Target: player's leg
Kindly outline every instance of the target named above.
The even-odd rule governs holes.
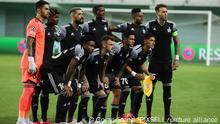
[[[60,75],[56,72],[52,70],[43,69],[42,72],[42,80],[44,81],[42,87],[43,90],[48,93],[52,93],[59,94],[58,97],[56,110],[55,123],[66,122],[66,111],[68,107],[67,105],[69,101],[69,98],[64,96],[61,94],[63,90],[64,81],[63,76]]]
[[[77,122],[83,121],[85,123],[89,122],[89,118],[87,114],[88,101],[89,101],[90,96],[89,92],[85,92],[87,93],[83,93],[81,96],[81,100],[78,107],[78,113]]]
[[[153,90],[150,96],[148,97],[147,95],[145,101],[146,99],[146,106],[147,110],[146,117],[146,122],[151,122],[151,116],[152,106],[154,93],[155,87],[156,82],[152,84],[155,84],[153,86]]]
[[[121,83],[122,91],[120,100],[119,105],[118,117],[124,117],[125,119],[125,112],[124,111],[126,103],[127,98],[130,92],[130,87],[128,82],[129,82],[127,77],[122,77],[121,79]]]
[[[155,63],[151,62],[150,61],[149,66],[148,68],[150,73],[154,73],[155,75],[155,80],[153,80],[153,89],[152,93],[148,98],[146,95],[146,107],[147,111],[146,116],[146,120],[147,122],[151,122],[151,113],[153,101],[154,91],[157,80],[161,80],[161,73],[162,67],[160,63]]]
[[[40,97],[41,109],[42,113],[41,117],[43,122],[41,123],[46,124],[50,124],[51,123],[47,118],[47,113],[49,105],[49,93],[47,91],[43,90],[42,91]]]
[[[70,101],[68,111],[68,117],[67,121],[70,122],[74,121],[73,120],[73,117],[78,104],[79,94],[76,94],[77,88],[77,80],[73,79],[72,84],[71,82],[71,86],[74,92],[73,91],[73,96],[70,97]]]
[[[107,100],[110,92],[109,85],[110,84],[104,84],[104,90],[106,95],[106,99],[103,105],[101,106],[100,111],[100,117],[103,121],[106,117],[107,105]]]
[[[139,80],[133,79],[132,82],[133,86],[132,84],[132,90],[135,91],[133,105],[133,111],[132,109],[133,115],[136,119],[138,116],[139,111],[142,103],[143,91],[141,84]]]
[[[31,106],[32,112],[33,122],[37,124],[38,122],[39,124],[38,116],[37,118],[38,113],[37,115],[38,107],[38,98],[40,94],[41,90],[40,84],[37,84],[35,87],[34,94],[33,92],[32,98],[32,102]]]
[[[163,77],[162,81],[163,85],[163,94],[164,110],[164,121],[170,123],[178,123],[176,122],[175,122],[171,116],[171,114],[170,110],[172,98],[171,94],[171,90],[172,74],[172,65],[170,62],[169,64],[165,64],[163,65],[164,67],[163,74],[162,72]]]
[[[29,113],[32,101],[32,96],[34,92],[35,83],[31,81],[27,81],[29,82],[24,83],[24,87],[22,93],[20,97],[19,106],[19,113],[18,117],[17,124],[27,124],[29,121]]]
[[[105,103],[107,95],[105,94],[104,90],[100,90],[95,93],[95,94],[97,97],[98,98],[95,104],[92,116],[95,121],[100,111],[101,105],[102,107]]]
[[[109,75],[109,79],[110,81],[109,86],[112,92],[112,96],[111,109],[111,119],[116,119],[117,117],[119,106],[120,99],[121,95],[121,87],[115,85],[114,82],[114,75]]]

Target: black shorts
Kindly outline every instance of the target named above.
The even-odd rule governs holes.
[[[170,63],[162,63],[150,62],[149,65],[149,71],[150,73],[154,73],[156,74],[155,79],[153,82],[156,83],[157,80],[162,81],[162,83],[171,83],[172,81],[172,65],[171,61]]]
[[[134,77],[131,77],[130,79],[129,77],[129,81],[128,79],[130,87],[135,86],[141,86],[141,81],[137,79],[134,78]]]
[[[130,85],[129,80],[131,77],[131,75],[127,74],[126,75],[122,75],[122,76],[120,80],[121,87],[122,91],[126,91],[130,89]]]
[[[121,87],[114,84],[115,76],[115,74],[111,73],[112,74],[107,74],[107,75],[109,79],[109,88],[110,90],[115,89],[121,89]]]
[[[98,86],[98,82],[91,82],[93,83],[89,83],[89,92],[94,94],[99,91],[104,89],[101,88],[103,87]]]
[[[42,70],[42,78],[43,82],[42,85],[42,89],[47,92],[50,93],[60,94],[63,90],[64,86],[64,81],[63,76],[62,76],[56,72],[52,70],[46,69],[44,70]],[[75,80],[73,80],[71,84],[71,86],[73,90],[74,94],[76,91],[77,85]]]

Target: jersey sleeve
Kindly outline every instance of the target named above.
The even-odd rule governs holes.
[[[82,31],[83,33],[88,32],[89,32],[89,25],[87,21],[86,23],[85,23],[81,25],[82,29]]]
[[[148,21],[145,26],[146,30],[149,31],[150,29],[150,23]]]
[[[117,31],[119,32],[123,32],[127,30],[127,23],[125,23],[117,25]]]
[[[114,55],[119,53],[120,51],[120,46],[117,42],[116,45],[115,43],[110,53],[111,56],[115,56]]]
[[[133,61],[132,60],[137,58],[137,53],[135,49],[133,48],[131,52],[131,54],[129,60],[129,61]]]
[[[65,38],[66,34],[66,30],[62,28],[59,28],[59,26],[55,26],[55,33],[54,31],[55,35],[55,38],[59,41],[60,41]]]
[[[177,28],[175,23],[173,23],[172,34],[173,37],[177,36],[178,34]]]
[[[75,48],[73,58],[79,61],[84,55],[84,50],[81,45],[76,45]]]
[[[61,41],[63,39],[66,37],[66,27],[64,26],[62,26],[59,31],[59,32],[60,37],[59,35]]]
[[[26,37],[31,37],[35,38],[38,25],[37,22],[32,20],[32,22],[31,20],[27,26],[26,33]]]

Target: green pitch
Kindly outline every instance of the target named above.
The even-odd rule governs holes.
[[[181,64],[179,70],[175,71],[174,74],[172,92],[173,99],[172,106],[172,113],[173,117],[185,122],[190,122],[187,124],[191,124],[194,122],[201,122],[208,123],[205,121],[210,121],[220,123],[220,67],[219,65],[207,67],[203,64]],[[15,124],[17,118],[18,110],[18,102],[22,89],[21,77],[20,68],[20,62],[21,56],[15,55],[0,55],[0,118],[0,124]],[[163,116],[162,88],[162,86],[159,81],[156,86],[152,114],[155,120],[161,121]],[[48,118],[53,121],[55,113],[56,98],[52,93],[50,96],[50,102],[48,114]],[[139,116],[144,117],[145,113],[145,105],[145,99],[143,99],[142,108],[141,108]],[[110,116],[110,97],[108,103],[108,111],[107,115]],[[130,101],[127,101],[126,112],[128,112],[130,104],[129,105]],[[91,113],[91,103],[90,101],[89,114]]]

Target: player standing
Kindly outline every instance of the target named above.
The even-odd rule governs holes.
[[[146,28],[143,24],[144,15],[140,8],[134,8],[131,10],[131,14],[132,20],[133,21],[121,24],[116,27],[112,27],[111,31],[120,32],[131,31],[135,32],[135,45],[137,45],[142,44],[142,43],[144,40],[144,34],[148,33]],[[123,116],[120,113],[123,113],[124,109],[120,107],[123,107],[122,103],[127,100],[127,96],[129,95],[130,91],[126,90],[122,90],[121,98],[120,101],[119,112],[119,117]],[[134,91],[132,90],[131,89],[130,99],[131,97],[130,113],[128,113],[128,117],[132,117],[133,116],[132,111],[134,95]]]
[[[61,51],[62,51],[69,48],[73,47],[77,44],[78,44],[82,36],[82,29],[79,25],[84,23],[84,17],[83,12],[81,8],[73,8],[69,11],[70,19],[71,17],[71,22],[68,24],[61,27],[61,33],[64,37],[64,39],[62,39],[61,44]]]
[[[168,16],[168,10],[166,5],[162,4],[158,4],[155,8],[157,19],[150,21],[146,24],[146,29],[147,27],[148,31],[154,34],[156,41],[155,45],[149,65],[149,72],[157,74],[156,75],[156,79],[153,81],[154,87],[157,81],[157,80],[162,81],[163,87],[163,91],[164,113],[164,121],[170,123],[176,123],[172,118],[170,113],[171,99],[171,93],[172,75],[172,71],[177,69],[178,65],[179,57],[179,44],[177,28],[175,23],[167,20]],[[153,92],[150,96],[146,98],[147,108],[147,117],[148,121],[150,121],[151,115],[151,111],[153,99]],[[175,55],[174,60],[172,60],[171,51],[171,42],[173,38],[175,49]]]
[[[59,43],[60,38],[61,36],[59,33],[59,29],[57,25],[59,20],[59,13],[57,9],[51,8],[50,7],[50,11],[48,21],[46,24],[45,33],[45,45],[44,52],[43,63],[45,63],[50,59],[52,55],[56,54],[58,53],[53,53],[53,48],[54,50],[55,43]],[[33,124],[51,124],[51,122],[47,120],[47,113],[49,101],[49,94],[41,88],[41,84],[40,83],[35,87],[35,91],[32,97],[32,108]],[[39,122],[37,116],[38,104],[38,100],[39,94],[40,96],[40,100],[42,116],[41,117],[42,121],[41,123]],[[40,94],[41,93],[41,96]]]
[[[36,2],[35,6],[36,12],[36,17],[30,20],[29,24],[27,25],[26,32],[26,49],[24,53],[21,61],[22,77],[22,81],[24,86],[23,91],[20,98],[19,105],[19,113],[18,117],[17,124],[28,124],[29,122],[29,113],[31,105],[32,99],[32,95],[34,92],[34,88],[36,84],[40,82],[40,70],[43,60],[44,51],[45,35],[45,31],[43,21],[49,17],[49,3],[45,1],[41,0],[37,2]]]

